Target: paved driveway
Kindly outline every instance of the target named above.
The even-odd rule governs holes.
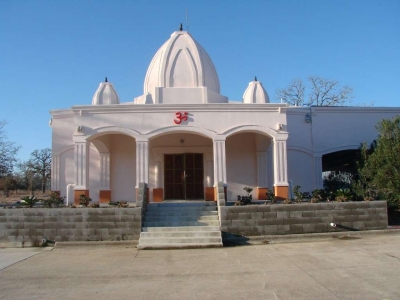
[[[3,248],[5,249],[0,249],[0,271],[12,265],[38,254],[43,251],[51,250],[53,248]]]
[[[325,242],[259,245],[193,250],[147,250],[139,251],[132,247],[83,247],[61,248],[43,252],[6,268],[0,271],[0,299],[188,299],[375,299],[400,299],[400,235],[383,235],[344,240],[337,239]]]

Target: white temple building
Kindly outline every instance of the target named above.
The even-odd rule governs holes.
[[[195,199],[214,200],[216,183],[221,182],[226,186],[226,200],[235,200],[237,195],[244,195],[243,186],[253,187],[253,199],[265,199],[267,189],[273,189],[279,198],[290,198],[290,185],[300,185],[305,192],[322,187],[323,160],[326,155],[359,148],[361,142],[371,143],[378,135],[374,125],[381,120],[400,114],[400,108],[354,107],[290,107],[286,104],[270,103],[268,94],[258,78],[248,84],[243,84],[244,93],[242,102],[230,102],[226,96],[221,95],[218,75],[210,57],[197,41],[186,31],[175,31],[156,53],[149,66],[144,81],[144,92],[132,102],[121,103],[116,91],[111,82],[101,82],[91,101],[65,109],[52,111],[52,190],[60,192],[63,197],[68,193],[76,200],[83,193],[100,202],[119,201],[136,202],[136,187],[140,182],[147,183],[150,203],[171,199]]]

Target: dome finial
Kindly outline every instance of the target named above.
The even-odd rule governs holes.
[[[258,82],[257,81],[257,76],[255,76],[254,81]]]
[[[108,82],[108,78],[106,76],[105,78],[105,82]]]
[[[180,26],[179,30],[182,31],[183,31],[183,26],[181,22],[180,25]]]

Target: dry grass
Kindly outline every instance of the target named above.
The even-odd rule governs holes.
[[[21,198],[27,196],[31,196],[31,191],[21,190],[17,190],[19,191],[10,191],[9,196],[10,197],[6,197],[1,191],[0,194],[0,204],[11,204],[21,200]],[[40,191],[34,191],[34,196],[41,199],[50,197],[50,192],[48,191],[44,193]]]

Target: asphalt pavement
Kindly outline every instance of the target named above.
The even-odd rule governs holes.
[[[267,299],[372,299],[400,299],[400,234],[386,234],[343,238],[326,241],[277,244],[265,244],[207,249],[173,250],[138,250],[131,244],[99,246],[93,245],[54,248],[43,252],[43,248],[15,249],[0,249],[0,299],[107,299]],[[10,258],[10,264],[5,263]]]

